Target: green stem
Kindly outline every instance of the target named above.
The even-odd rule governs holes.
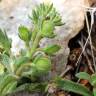
[[[32,32],[32,43],[33,43],[36,37],[38,30],[38,28],[36,24],[35,27],[33,31]]]
[[[29,42],[25,42],[26,47],[27,51],[27,54],[25,55],[29,56],[30,52],[30,47]]]
[[[34,41],[30,52],[30,57],[32,57],[32,56],[35,52],[37,47],[38,47],[40,39],[41,39],[41,35],[40,32],[38,32]]]

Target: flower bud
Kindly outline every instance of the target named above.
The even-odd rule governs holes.
[[[51,60],[45,57],[40,57],[34,62],[35,64],[35,66],[38,72],[41,73],[46,73],[51,70]]]
[[[19,35],[20,39],[21,39],[28,42],[29,40],[30,42],[31,36],[30,31],[25,27],[24,26],[20,26],[18,30],[19,30]]]
[[[54,32],[54,23],[48,20],[43,22],[42,31],[42,36],[44,37],[48,37],[49,38],[53,36],[54,35],[53,30]]]

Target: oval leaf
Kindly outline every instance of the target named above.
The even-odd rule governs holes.
[[[91,77],[88,73],[84,72],[79,72],[81,73],[77,73],[76,76],[77,77],[80,79],[84,79],[89,81],[90,82],[91,81]]]
[[[56,45],[50,45],[46,47],[43,49],[45,53],[49,54],[47,55],[52,55],[59,51],[61,47],[60,46],[55,44]]]
[[[96,86],[96,74],[93,74],[91,77],[91,84],[94,86]]]
[[[96,88],[93,88],[93,92],[94,96],[96,96]]]
[[[68,80],[60,78],[57,78],[56,81],[57,87],[65,91],[67,91],[79,94],[83,96],[92,96],[92,94],[87,88],[82,85],[78,84]]]

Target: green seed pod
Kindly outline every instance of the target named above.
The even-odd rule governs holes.
[[[40,57],[38,58],[37,56],[36,60],[33,61],[36,61],[32,63],[35,63],[35,66],[38,72],[42,74],[42,73],[46,73],[51,70],[51,60],[45,57]]]
[[[48,20],[43,22],[42,31],[42,37],[46,37],[51,38],[52,37],[54,33],[53,34],[54,28],[54,23]]]
[[[31,37],[30,31],[25,27],[24,26],[20,26],[18,30],[19,30],[19,35],[20,39],[21,39],[27,42],[30,41]]]

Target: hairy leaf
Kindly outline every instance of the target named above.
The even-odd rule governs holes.
[[[94,96],[96,96],[96,88],[93,88],[93,92]]]
[[[94,86],[96,86],[96,74],[92,74],[91,79],[91,84]]]
[[[1,96],[5,96],[8,93],[12,92],[13,89],[16,87],[16,78],[13,76],[9,74],[5,74],[5,75],[3,75],[0,77],[0,94]],[[15,83],[13,85],[11,83]],[[15,85],[13,86],[13,85]],[[11,84],[11,85],[10,84]]]
[[[28,59],[30,58],[24,56],[16,58],[14,63],[16,67],[15,66],[16,71],[21,65],[22,67],[22,64],[26,63],[30,60]]]
[[[83,96],[92,96],[92,94],[87,88],[82,85],[78,84],[68,80],[60,78],[57,78],[56,81],[57,87],[63,90],[75,93],[79,94]]]
[[[91,77],[88,73],[84,72],[79,72],[81,73],[77,73],[76,76],[77,77],[80,79],[84,79],[89,81],[90,83]]]
[[[47,55],[52,55],[59,51],[61,47],[60,46],[55,44],[56,45],[50,45],[46,47],[43,49],[45,53],[49,54]]]
[[[9,52],[11,47],[11,39],[9,39],[5,31],[2,31],[0,28],[0,47],[1,45],[3,49],[7,52]]]
[[[4,95],[13,93],[14,90],[16,90],[17,82],[18,81],[12,81],[8,83],[2,91],[3,96]]]
[[[5,54],[1,54],[0,56],[0,60],[1,64],[3,64],[5,68],[6,68],[8,72],[12,72],[11,65],[10,66],[11,62],[11,61],[9,57],[10,56],[8,56]]]

